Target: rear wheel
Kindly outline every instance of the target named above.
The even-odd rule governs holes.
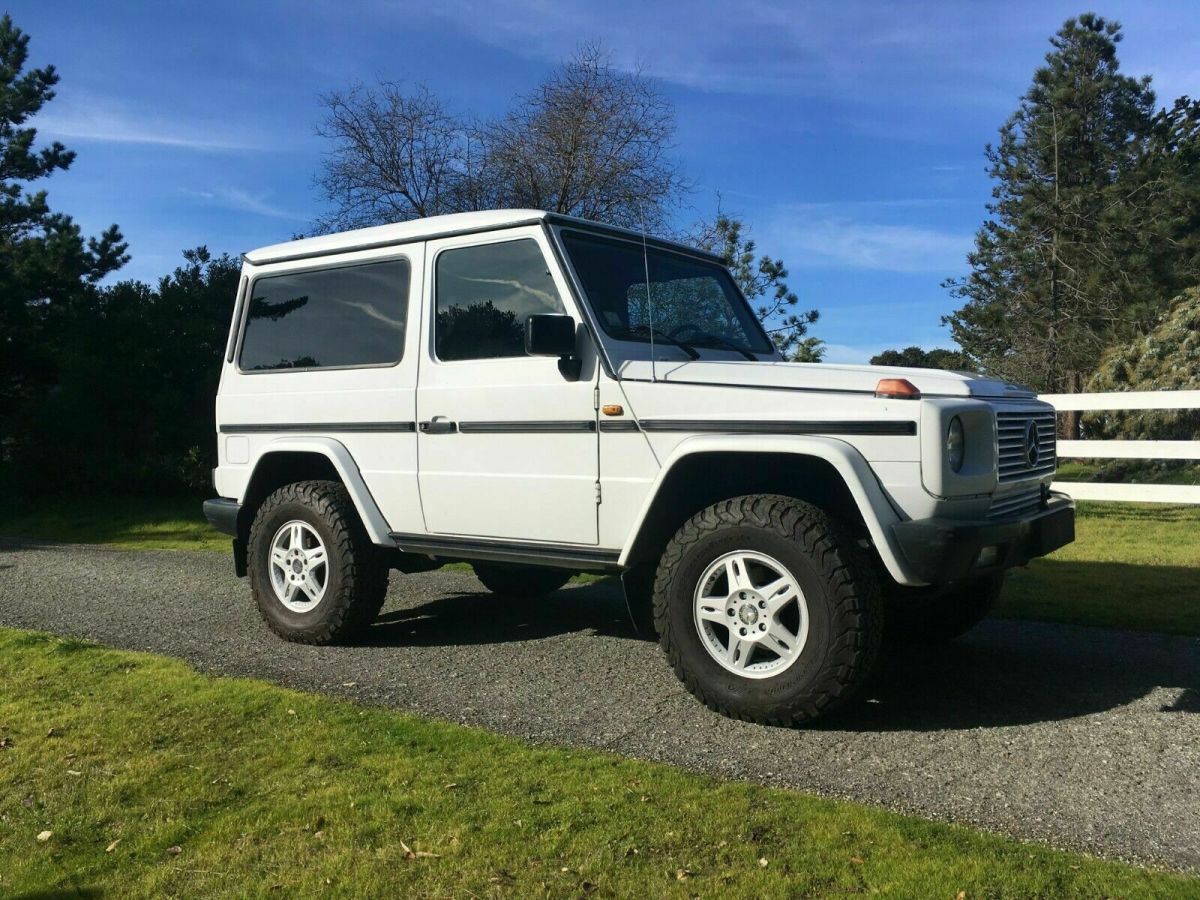
[[[329,481],[309,481],[287,485],[275,491],[260,505],[251,528],[248,553],[251,590],[264,620],[271,630],[288,641],[310,644],[327,644],[350,639],[367,627],[378,614],[386,596],[388,569],[363,529],[344,485]]]
[[[475,563],[473,567],[476,576],[489,591],[498,595],[519,598],[540,597],[551,593],[563,587],[574,575],[570,571],[544,567],[509,564]]]
[[[660,643],[678,677],[693,694],[712,709],[732,717],[769,724],[795,725],[809,722],[850,700],[865,682],[877,655],[882,632],[881,602],[872,566],[847,531],[816,506],[783,496],[755,495],[723,501],[696,515],[680,529],[664,551],[655,580],[654,611]]]
[[[933,587],[909,588],[891,584],[885,591],[888,641],[933,644],[946,642],[964,634],[986,617],[996,604],[1005,582],[1005,574],[1002,573],[966,582],[950,589]]]

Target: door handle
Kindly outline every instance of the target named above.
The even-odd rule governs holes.
[[[427,434],[448,434],[457,432],[457,423],[444,416],[433,416],[429,421],[421,422],[419,426],[421,432]]]

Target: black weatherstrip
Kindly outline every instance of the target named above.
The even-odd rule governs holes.
[[[597,424],[592,420],[550,420],[546,421],[466,421],[458,423],[458,430],[462,433],[573,433],[594,432]]]
[[[917,434],[917,423],[910,421],[839,421],[719,420],[688,420],[642,419],[639,423],[642,430],[648,432],[703,432],[751,434],[908,436]]]
[[[240,423],[222,424],[219,429],[221,433],[321,433],[336,432],[340,433],[355,432],[404,433],[416,431],[416,422],[373,422],[282,424],[260,424]]]
[[[452,559],[483,560],[540,565],[587,571],[615,571],[618,567],[619,551],[587,546],[477,539],[431,535],[416,535],[393,533],[392,537],[401,551]]]

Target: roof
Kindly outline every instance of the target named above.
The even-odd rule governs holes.
[[[243,254],[243,258],[251,264],[258,265],[388,246],[467,233],[487,231],[545,222],[575,225],[622,236],[643,239],[639,232],[587,220],[535,209],[504,209],[442,215],[300,239],[259,248]],[[647,237],[651,245],[685,248],[698,255],[718,259],[713,255],[662,239]]]

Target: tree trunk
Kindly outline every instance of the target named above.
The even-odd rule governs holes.
[[[1063,411],[1060,423],[1060,438],[1067,440],[1079,440],[1081,436],[1081,412],[1074,410]],[[1067,393],[1071,394],[1080,393],[1082,385],[1082,378],[1079,373],[1073,372],[1068,375],[1066,383]]]

